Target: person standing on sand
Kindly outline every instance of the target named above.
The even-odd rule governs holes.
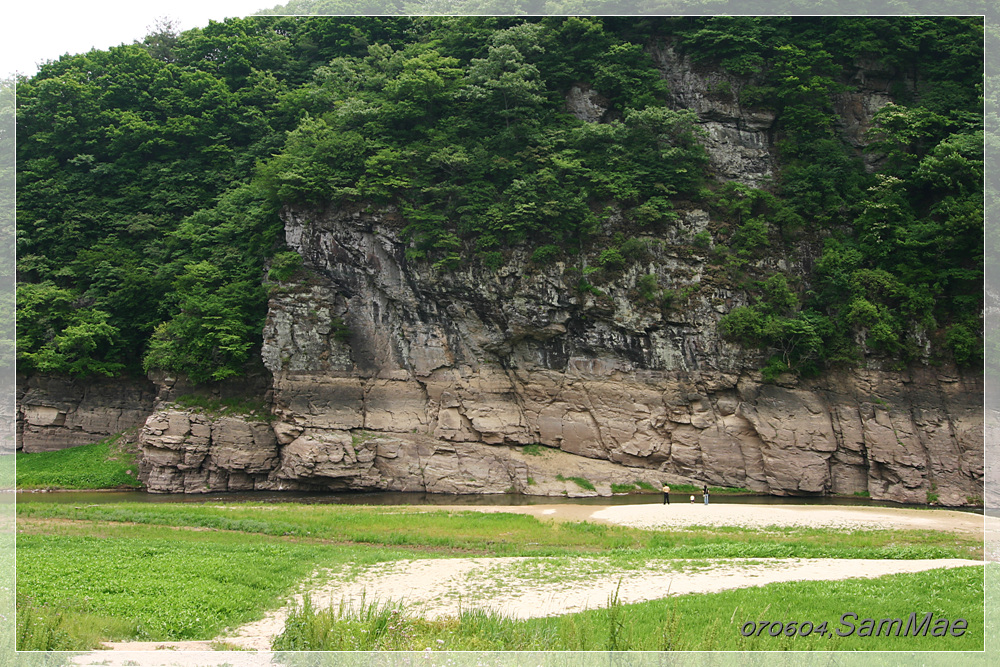
[[[668,485],[664,484],[662,488],[663,496],[663,505],[670,504],[669,498],[669,494],[670,488]]]
[[[703,485],[703,492],[704,504],[707,506],[709,503],[709,490],[707,486],[708,485]]]

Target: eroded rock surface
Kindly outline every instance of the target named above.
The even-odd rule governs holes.
[[[661,43],[650,51],[667,84],[670,104],[675,108],[695,110],[707,135],[704,142],[715,174],[722,179],[739,181],[755,187],[763,187],[774,174],[777,165],[773,131],[776,114],[773,110],[742,104],[744,90],[761,85],[762,81],[755,75],[742,76],[717,67],[700,66],[689,57],[681,54],[669,43]],[[839,94],[833,99],[839,133],[851,145],[860,148],[866,143],[865,133],[870,129],[873,115],[891,101],[890,90],[894,85],[912,89],[912,81],[903,73],[886,71],[878,62],[859,60],[845,70],[845,80],[854,90]],[[863,155],[867,166],[872,169],[881,157],[874,153]],[[577,93],[567,106],[579,106]]]
[[[774,174],[776,164],[769,133],[776,117],[774,111],[744,107],[739,104],[741,90],[753,81],[716,68],[710,69],[696,67],[689,58],[681,55],[668,43],[653,49],[652,54],[667,83],[671,104],[676,108],[696,111],[707,136],[704,143],[716,174],[727,180],[736,180],[758,187]]]
[[[340,209],[324,212],[285,211],[287,242],[302,254],[312,277],[274,291],[262,355],[273,376],[275,450],[266,484],[469,493],[562,493],[571,477],[585,478],[606,494],[612,484],[694,481],[782,494],[869,493],[873,498],[954,505],[981,502],[983,470],[981,378],[952,370],[918,366],[903,372],[869,369],[829,373],[815,380],[762,384],[756,371],[762,359],[717,337],[717,319],[741,302],[740,295],[707,280],[702,257],[679,254],[666,245],[651,248],[647,261],[605,281],[603,298],[569,289],[564,265],[535,270],[516,254],[500,272],[471,268],[449,274],[407,262],[394,212]],[[647,272],[695,288],[689,299],[668,312],[646,307],[635,297],[635,281]],[[537,443],[560,453],[557,465],[535,463],[520,447]],[[696,224],[698,212],[687,214],[687,224]]]
[[[248,421],[246,417],[222,416],[214,417],[196,412],[173,409],[160,411],[149,417],[140,432],[139,439],[148,487],[151,492],[196,493],[214,491],[275,490],[299,488],[294,484],[284,485],[269,481],[269,474],[278,464],[278,445],[274,430],[264,421]]]
[[[75,379],[61,376],[35,375],[17,377],[17,448],[27,453],[57,450],[96,442],[116,433],[142,425],[153,409],[156,388],[148,379],[98,378]]]
[[[289,429],[282,423],[271,426],[234,417],[212,417],[190,411],[166,409],[153,414],[139,434],[150,491],[162,493],[193,493],[258,490],[366,490],[463,494],[522,493],[532,495],[560,495],[571,497],[611,494],[611,484],[632,485],[641,482],[649,488],[659,484],[659,475],[653,471],[636,471],[605,461],[592,460],[542,448],[527,453],[508,447],[495,447],[474,442],[454,443],[419,434],[325,428]],[[585,488],[588,481],[595,480],[593,488]]]

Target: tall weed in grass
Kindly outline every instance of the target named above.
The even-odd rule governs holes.
[[[404,617],[401,604],[388,601],[368,600],[364,595],[357,603],[342,599],[338,606],[320,610],[315,609],[307,595],[302,606],[289,614],[283,633],[274,640],[272,648],[277,651],[351,651],[410,650],[413,621]]]
[[[465,610],[460,614],[457,625],[452,629],[445,626],[446,632],[440,637],[435,637],[434,642],[449,650],[508,651],[529,651],[551,646],[555,640],[555,635],[552,629],[543,626],[529,627],[522,621],[495,610],[478,608]],[[424,643],[430,645],[429,638]]]
[[[528,628],[522,621],[489,609],[464,609],[457,618],[427,620],[411,615],[398,603],[360,600],[357,604],[341,600],[338,606],[317,610],[307,598],[287,619],[284,631],[271,645],[274,651],[415,651],[424,650],[499,651],[543,650],[555,640],[554,630],[543,627]]]
[[[25,596],[18,596],[16,608],[16,621],[15,640],[18,651],[68,651],[99,649],[102,641],[133,636],[136,631],[135,626],[127,621],[73,610],[66,605],[40,605]]]
[[[61,614],[47,608],[26,602],[19,602],[16,609],[16,621],[15,640],[18,651],[55,651],[96,648],[91,645],[79,646],[61,626],[62,622]]]
[[[626,625],[625,612],[620,597],[621,580],[620,578],[616,589],[609,597],[606,609],[607,633],[607,640],[606,651],[619,651],[630,650],[630,643],[626,636],[629,626]]]

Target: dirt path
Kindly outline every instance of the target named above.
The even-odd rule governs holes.
[[[403,603],[405,613],[430,619],[458,615],[465,609],[489,609],[519,619],[564,614],[605,607],[616,589],[621,603],[641,602],[679,594],[706,593],[778,582],[808,580],[834,580],[982,564],[978,561],[962,560],[737,559],[706,561],[655,561],[633,568],[610,567],[604,559],[580,558],[473,558],[401,561],[369,567],[347,582],[336,575],[331,582],[308,591],[314,608],[339,607],[342,603],[356,609],[362,603],[394,601]],[[268,650],[274,638],[283,631],[290,606],[268,614],[263,620],[248,625],[220,640],[245,649]],[[294,606],[302,604],[302,595],[297,595]]]
[[[604,558],[475,558],[406,560],[369,566],[359,571],[329,571],[319,574],[326,582],[301,591],[289,605],[268,613],[262,620],[244,626],[213,641],[165,642],[120,642],[106,645],[114,651],[208,651],[218,647],[267,652],[276,636],[282,632],[289,612],[302,604],[305,592],[316,609],[345,606],[356,609],[364,603],[401,603],[406,614],[430,618],[456,616],[466,609],[489,609],[519,619],[563,614],[604,607],[616,591],[622,603],[633,603],[690,593],[707,593],[777,582],[877,577],[889,574],[975,565],[980,561],[952,559],[914,560],[814,559],[742,559],[649,561],[629,567],[611,566]],[[107,652],[89,656],[108,658]]]

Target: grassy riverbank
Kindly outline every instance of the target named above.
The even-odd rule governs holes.
[[[18,536],[18,622],[20,631],[32,614],[23,613],[29,609],[46,611],[66,635],[55,645],[36,647],[56,650],[94,647],[93,638],[155,640],[211,639],[224,628],[255,620],[316,568],[335,567],[349,563],[368,563],[416,556],[411,552],[375,549],[365,550],[296,543],[266,536],[231,533],[182,532],[145,527],[52,526],[45,534],[28,529]]]
[[[99,639],[211,639],[280,605],[297,584],[322,567],[349,573],[364,565],[403,559],[485,556],[588,556],[625,571],[662,559],[805,557],[864,558],[976,558],[983,545],[970,536],[930,531],[791,529],[753,530],[735,527],[690,527],[683,530],[651,531],[579,522],[554,523],[523,515],[431,510],[425,507],[374,507],[278,504],[274,505],[109,504],[90,507],[18,502],[18,639],[20,647],[69,650],[93,647]],[[731,625],[744,617],[734,609],[782,612],[764,620],[836,620],[847,608],[832,616],[830,604],[873,598],[890,600],[905,593],[890,613],[901,614],[903,607],[967,616],[976,608],[967,603],[978,595],[980,616],[970,619],[970,635],[930,643],[922,648],[967,649],[981,638],[982,569],[975,574],[928,573],[850,583],[796,584],[779,598],[770,588],[731,592],[737,597],[691,596],[640,605],[612,605],[613,612],[597,610],[563,618],[516,622],[487,615],[433,623],[411,619],[411,635],[454,650],[549,648],[548,644],[524,644],[559,637],[557,646],[579,650],[606,650],[608,641],[620,642],[620,648],[662,650],[658,642],[669,634],[672,648],[704,648],[705,628],[715,627],[716,649],[732,646]],[[340,628],[360,621],[312,614],[315,623]],[[819,648],[831,643],[797,637],[782,648]],[[888,648],[885,644],[871,640],[848,648]],[[880,606],[857,607],[857,613],[883,613]],[[306,638],[323,633],[299,622]],[[760,644],[739,644],[747,648],[773,647],[765,637]],[[302,636],[281,641],[301,647]]]
[[[130,450],[127,435],[122,433],[97,443],[50,452],[16,453],[16,489],[104,489],[141,488],[135,454]]]
[[[500,513],[486,514],[474,511],[435,511],[428,506],[368,506],[280,504],[257,505],[246,503],[224,505],[120,503],[84,506],[44,503],[18,504],[18,518],[128,523],[208,529],[361,545],[384,545],[455,552],[464,555],[521,556],[610,554],[619,557],[702,558],[767,557],[778,558],[982,558],[982,543],[970,535],[914,530],[838,530],[825,528],[773,527],[764,530],[736,527],[689,526],[685,530],[653,531],[585,522],[550,523],[524,515]]]

